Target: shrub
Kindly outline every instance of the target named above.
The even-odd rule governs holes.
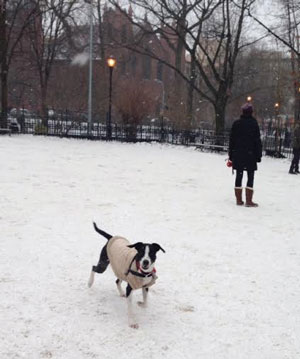
[[[36,135],[45,135],[49,132],[48,131],[47,127],[42,124],[39,124],[35,126],[34,133]]]

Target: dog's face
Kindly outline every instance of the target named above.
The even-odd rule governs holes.
[[[141,269],[145,272],[150,272],[153,270],[156,259],[156,253],[160,250],[162,250],[165,254],[165,251],[159,244],[155,243],[150,244],[140,242],[127,246],[130,248],[135,248],[137,251],[136,261],[140,263]]]

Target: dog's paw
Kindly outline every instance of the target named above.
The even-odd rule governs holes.
[[[139,327],[140,326],[136,323],[134,324],[130,324],[129,327],[134,329],[138,329]]]
[[[141,307],[146,308],[147,306],[147,304],[145,302],[139,301],[136,303]]]

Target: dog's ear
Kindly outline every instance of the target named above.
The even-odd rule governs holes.
[[[165,251],[160,245],[156,243],[152,243],[152,246],[156,252],[160,250],[162,250],[165,254]]]
[[[134,248],[138,251],[141,250],[144,246],[145,245],[141,242],[137,242],[137,243],[130,245],[126,246],[130,248]]]

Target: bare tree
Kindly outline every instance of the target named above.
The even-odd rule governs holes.
[[[68,32],[64,31],[69,20],[71,21],[73,14],[75,13],[77,0],[44,0],[39,4],[38,13],[35,20],[31,25],[31,31],[30,35],[31,41],[31,46],[35,61],[36,67],[38,72],[40,89],[40,100],[43,120],[45,123],[47,116],[47,94],[50,77],[54,62],[55,61],[61,46],[66,43],[66,39]]]
[[[106,51],[104,37],[103,16],[102,3],[102,1],[101,0],[97,0],[97,12],[98,28],[98,32],[100,48],[100,58],[104,64],[106,53],[105,49]]]
[[[29,6],[28,2],[23,0],[13,0],[8,2],[8,0],[0,0],[0,54],[1,88],[1,126],[6,128],[7,124],[8,98],[8,79],[10,66],[18,51],[18,47],[27,29],[31,23],[35,15],[36,7],[34,3]]]
[[[283,4],[287,17],[287,29],[288,41],[291,45],[293,49],[291,51],[291,62],[293,82],[294,94],[295,104],[294,115],[296,121],[300,122],[300,5],[299,1],[289,0],[284,0]]]
[[[194,91],[213,105],[215,112],[215,121],[217,134],[224,131],[226,106],[230,95],[234,77],[235,64],[242,45],[242,32],[247,11],[256,0],[241,0],[238,6],[229,0],[197,0],[193,1],[183,0],[172,2],[161,0],[131,0],[137,9],[136,13],[140,13],[142,10],[146,12],[153,27],[145,26],[141,19],[137,17],[132,21],[140,30],[140,37],[130,48],[158,60],[175,71],[177,78],[183,79],[188,85],[186,104],[190,125],[192,125],[193,99]],[[175,61],[167,61],[159,56],[148,47],[140,46],[143,42],[144,37],[151,32],[165,39],[175,55]],[[187,74],[183,66],[182,57],[186,52],[190,58],[189,72]],[[121,10],[117,0],[109,0]],[[177,91],[181,93],[181,87],[177,86]]]
[[[280,6],[277,14],[280,18],[280,24],[276,24],[271,26],[266,24],[265,21],[260,19],[252,13],[252,11],[248,8],[248,13],[256,23],[257,23],[270,35],[279,42],[290,50],[291,56],[291,63],[293,83],[294,93],[294,115],[296,121],[300,121],[300,4],[298,0],[278,0],[277,2]]]
[[[128,134],[130,138],[134,139],[136,135],[137,127],[149,113],[154,112],[154,110],[156,103],[151,89],[146,86],[141,82],[137,84],[134,79],[128,79],[124,78],[118,85],[118,93],[116,94],[116,98],[115,105],[117,109],[121,116],[122,122],[128,129]]]

